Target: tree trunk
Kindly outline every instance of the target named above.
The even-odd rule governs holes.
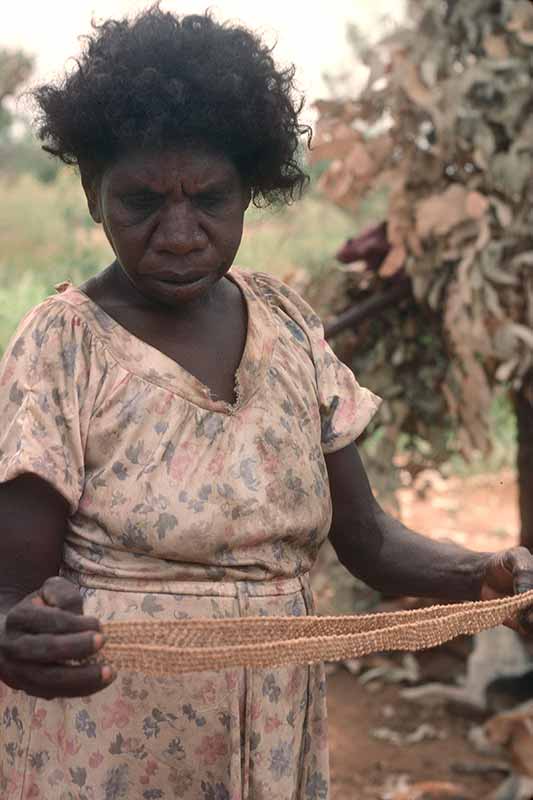
[[[514,402],[517,424],[517,461],[520,517],[521,521],[520,543],[533,553],[533,370],[525,376],[521,389],[514,394]]]

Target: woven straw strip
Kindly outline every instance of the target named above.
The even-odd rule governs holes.
[[[107,641],[98,658],[109,662],[117,669],[132,670],[160,676],[197,671],[242,667],[268,668],[294,663],[304,664],[353,658],[381,651],[401,650],[414,651],[436,646],[460,635],[471,635],[509,620],[528,607],[533,607],[533,591],[496,600],[429,607],[410,611],[352,616],[314,617],[262,617],[215,619],[188,619],[177,621],[152,621],[112,622],[102,625]]]

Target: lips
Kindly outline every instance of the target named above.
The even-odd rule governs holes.
[[[205,275],[199,274],[179,275],[169,272],[151,273],[148,277],[155,280],[170,284],[181,285],[186,285],[194,283],[205,277]]]

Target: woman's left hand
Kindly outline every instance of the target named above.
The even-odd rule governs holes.
[[[488,558],[482,578],[481,591],[481,599],[487,600],[533,590],[533,556],[526,547],[517,547],[497,552]],[[521,613],[518,623],[510,621],[509,626],[522,633],[533,636],[533,605]]]

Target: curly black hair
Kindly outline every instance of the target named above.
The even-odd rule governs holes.
[[[98,173],[132,147],[155,149],[187,143],[202,143],[230,157],[250,189],[256,206],[298,198],[309,179],[301,167],[301,136],[311,137],[310,127],[298,123],[304,99],[295,92],[294,65],[280,70],[273,60],[272,49],[245,27],[215,21],[209,12],[181,17],[161,10],[158,2],[132,19],[111,20],[92,25],[94,32],[85,38],[85,46],[75,68],[58,84],[44,84],[32,92],[37,105],[38,134],[45,150],[63,161]]]

